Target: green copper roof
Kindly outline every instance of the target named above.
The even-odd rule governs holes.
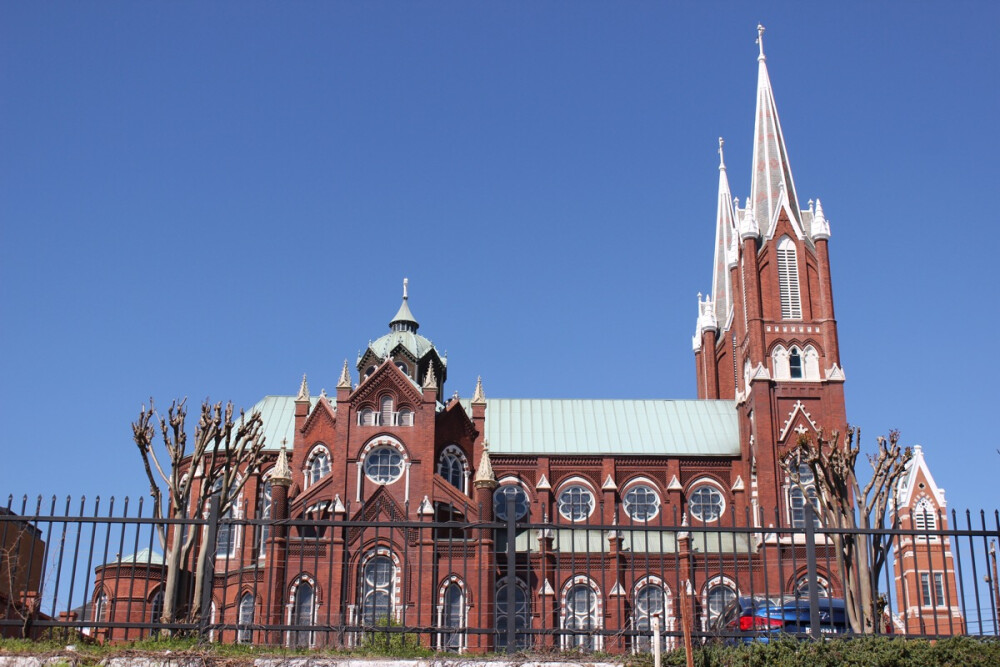
[[[543,454],[556,455],[579,454],[593,455],[606,454],[664,456],[738,456],[740,452],[737,416],[734,402],[725,400],[662,400],[502,399],[488,398],[486,410],[485,434],[493,454]]]
[[[270,395],[265,397],[246,410],[247,414],[260,410],[263,422],[263,433],[266,439],[265,444],[265,450],[279,450],[283,439],[287,439],[288,447],[291,448],[294,441],[294,431],[295,397]],[[310,411],[318,401],[318,396],[310,397]]]
[[[412,331],[417,331],[419,324],[415,319],[408,305],[408,299],[404,296],[402,303],[396,314],[390,322],[390,326],[399,323],[405,324],[412,327]]]

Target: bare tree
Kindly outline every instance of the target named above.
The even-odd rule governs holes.
[[[234,418],[234,405],[204,401],[194,435],[193,450],[187,452],[186,399],[172,402],[165,418],[156,412],[151,398],[149,408],[142,406],[139,417],[132,425],[134,441],[139,450],[150,485],[154,518],[187,519],[196,518],[206,511],[208,500],[215,494],[219,496],[220,515],[232,510],[247,480],[258,472],[265,440],[261,415],[256,411],[247,416],[241,409],[238,422]],[[200,543],[194,530],[185,530],[177,523],[170,532],[164,524],[156,524],[159,541],[166,554],[166,580],[164,586],[162,623],[171,623],[177,618],[179,581],[183,564],[187,563],[193,547]],[[199,618],[203,576],[210,552],[214,553],[215,544],[204,544],[198,550],[194,594],[187,617]],[[163,453],[154,446],[157,421]],[[166,499],[160,486],[161,480],[167,495]]]
[[[837,431],[828,439],[821,431],[815,440],[805,434],[800,438],[792,455],[783,464],[793,483],[797,484],[805,497],[809,497],[808,490],[799,478],[799,466],[805,463],[813,473],[820,507],[819,515],[824,526],[833,529],[845,529],[848,533],[827,534],[835,548],[838,569],[844,585],[845,603],[852,629],[857,633],[884,632],[885,598],[878,593],[878,582],[890,549],[890,536],[884,533],[868,534],[856,531],[885,527],[886,515],[895,498],[899,481],[912,455],[911,449],[899,446],[899,431],[891,431],[888,436],[877,438],[877,453],[867,456],[873,473],[869,482],[862,488],[856,474],[856,464],[860,449],[860,429],[849,426],[843,444]]]
[[[0,545],[0,592],[7,598],[3,618],[19,618],[21,622],[21,638],[30,638],[34,622],[38,617],[41,605],[40,589],[44,578],[42,574],[44,547],[40,541],[37,528],[26,522],[18,522],[20,528],[10,536],[5,535],[4,544]]]

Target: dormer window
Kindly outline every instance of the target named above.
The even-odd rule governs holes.
[[[405,363],[401,361],[396,361],[395,363],[396,367],[400,369],[403,373],[408,375],[409,371],[408,370],[408,365]]]

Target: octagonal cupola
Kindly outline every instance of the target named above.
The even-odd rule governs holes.
[[[391,357],[396,366],[401,370],[419,386],[423,386],[429,369],[433,367],[433,373],[441,393],[446,376],[447,359],[439,354],[431,341],[417,332],[419,325],[409,306],[408,279],[404,278],[402,303],[389,324],[390,332],[370,342],[367,348],[358,358],[357,369],[362,380],[373,373],[387,357]]]

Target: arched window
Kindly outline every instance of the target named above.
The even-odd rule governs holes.
[[[227,558],[235,556],[235,552],[238,545],[238,525],[230,521],[236,517],[236,509],[239,504],[236,498],[230,497],[227,503],[229,507],[219,515],[221,520],[216,529],[216,558]],[[221,499],[223,480],[221,476],[216,478],[212,486],[211,497]]]
[[[313,586],[308,580],[301,580],[295,588],[293,595],[292,607],[290,613],[290,625],[307,627],[314,625],[314,618],[315,598]],[[305,629],[298,629],[291,632],[289,642],[290,646],[296,648],[307,648],[313,644],[313,631]]]
[[[803,360],[800,352],[797,347],[792,347],[789,352],[788,358],[789,372],[789,377],[792,379],[803,379]]]
[[[783,346],[779,344],[772,351],[772,363],[775,380],[790,379],[789,357],[789,353]]]
[[[252,627],[254,622],[255,604],[253,593],[246,592],[240,599],[238,611],[238,622],[237,641],[241,644],[251,644],[253,641],[253,631]]]
[[[803,374],[804,379],[816,381],[820,379],[819,366],[819,356],[816,350],[813,346],[809,345],[803,349],[803,361],[804,365]]]
[[[601,645],[601,637],[592,631],[601,629],[601,623],[598,594],[591,582],[582,582],[573,584],[566,593],[563,608],[563,629],[576,632],[566,634],[563,639],[563,648],[576,648],[588,651],[599,650]]]
[[[530,600],[526,586],[519,578],[512,587],[502,578],[498,583],[495,599],[495,625],[497,633],[495,640],[495,645],[498,652],[508,646],[508,615],[510,607],[513,606],[515,641],[515,645],[519,648],[528,648],[531,644],[531,635],[520,631],[529,628],[530,610]]]
[[[656,491],[650,484],[640,483],[627,488],[623,498],[624,512],[635,521],[648,521],[658,515],[660,504],[660,500]]]
[[[663,586],[655,578],[649,577],[636,589],[633,608],[633,628],[640,632],[648,632],[652,629],[651,618],[659,614],[665,625],[670,624],[671,618],[670,610],[666,607],[668,600]],[[636,652],[649,652],[651,645],[651,636],[637,635],[633,640],[633,647]],[[667,630],[665,626],[660,630]]]
[[[107,622],[110,615],[109,612],[109,598],[106,592],[102,592],[97,597],[94,604],[93,617],[94,620],[99,623],[103,623]]]
[[[442,452],[439,462],[438,471],[441,476],[453,486],[461,491],[465,492],[465,474],[466,470],[465,461],[465,457],[460,448],[454,445],[448,445]]]
[[[721,491],[715,485],[708,483],[698,483],[688,497],[688,509],[693,518],[706,523],[718,520],[723,514],[725,507],[725,502]]]
[[[360,603],[362,614],[362,622],[369,626],[385,625],[392,618],[395,574],[395,567],[391,558],[385,555],[376,555],[368,560],[364,565],[361,585],[361,598]]]
[[[359,425],[366,426],[376,426],[376,414],[373,409],[367,407],[364,408],[358,413]]]
[[[801,576],[796,581],[794,590],[794,594],[800,598],[808,598],[811,588],[810,582],[808,576]],[[817,595],[821,598],[826,598],[830,596],[829,588],[829,584],[825,578],[817,576]]]
[[[307,487],[316,483],[329,474],[331,469],[329,452],[322,445],[313,449],[306,463],[307,469],[306,477]]]
[[[459,652],[464,648],[465,640],[464,632],[459,631],[465,626],[465,611],[464,592],[460,584],[456,580],[446,585],[441,597],[439,626],[446,631],[442,632],[440,649],[447,651]]]
[[[269,480],[264,482],[261,488],[260,498],[257,505],[257,517],[262,520],[267,520],[271,518],[272,504],[272,490],[271,483]],[[257,550],[258,558],[265,558],[267,554],[267,540],[269,536],[269,524],[263,523],[258,527]]]
[[[706,598],[706,628],[711,626],[712,621],[721,614],[726,608],[736,597],[736,592],[731,586],[725,583],[717,583],[708,587]]]
[[[793,528],[804,528],[806,524],[806,502],[812,505],[814,510],[814,524],[817,528],[821,525],[820,518],[820,503],[816,493],[815,478],[812,470],[808,464],[800,464],[796,472],[790,475],[789,500],[791,524]],[[803,494],[802,486],[805,487],[806,495]]]
[[[154,625],[158,625],[162,622],[161,619],[163,612],[164,597],[162,589],[160,589],[152,596],[150,603],[150,623]]]
[[[927,497],[921,497],[914,506],[911,514],[913,521],[913,526],[915,530],[924,531],[933,531],[937,530],[937,513],[935,508]]]
[[[398,412],[398,425],[408,427],[414,425],[414,415],[413,411],[407,408],[401,408]]]
[[[380,404],[379,423],[384,426],[389,426],[393,425],[394,400],[392,396],[385,395],[380,400]]]
[[[405,363],[401,361],[396,361],[395,363],[396,367],[400,369],[403,373],[408,375],[408,365]]]
[[[494,516],[501,521],[505,521],[508,519],[507,512],[507,498],[514,498],[514,520],[519,520],[525,517],[528,513],[529,503],[527,495],[522,487],[515,482],[501,484],[494,493]]]
[[[587,487],[581,484],[570,484],[560,491],[558,497],[558,510],[561,516],[571,521],[577,522],[586,520],[592,513],[595,507],[594,495]]]
[[[799,286],[799,280],[796,249],[794,242],[787,236],[782,236],[777,245],[777,257],[781,311],[782,319],[802,319],[802,314]]]

